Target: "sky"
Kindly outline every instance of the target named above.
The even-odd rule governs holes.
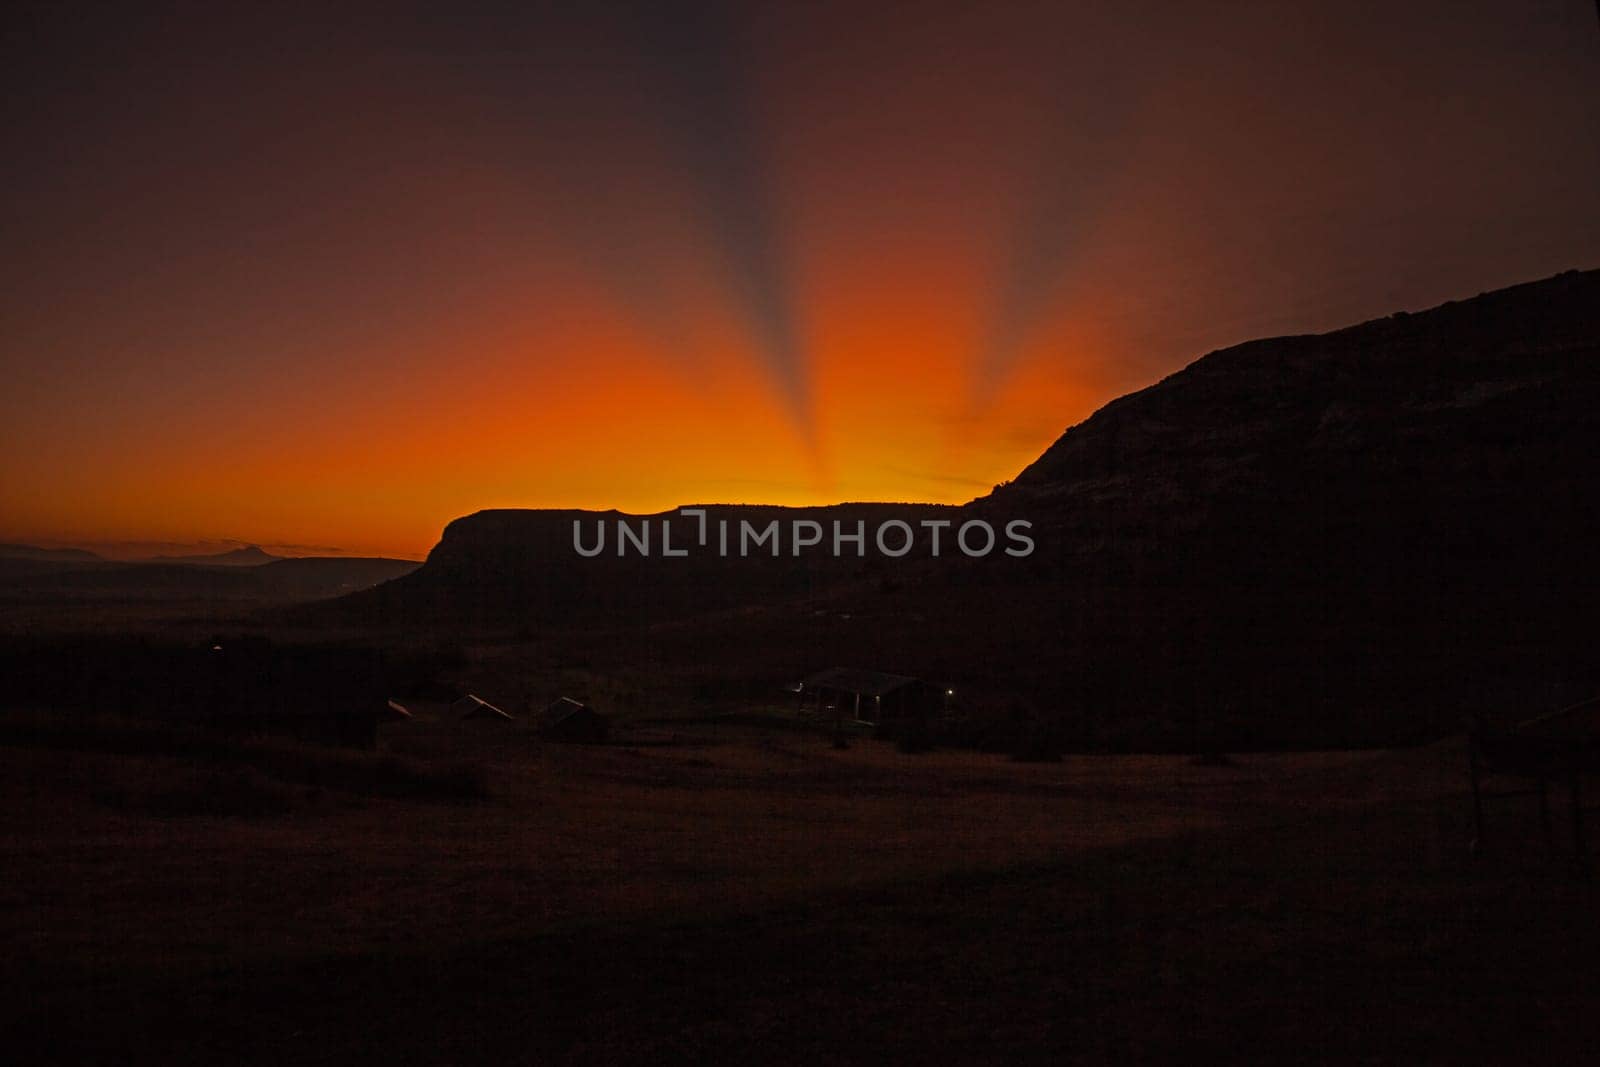
[[[1600,263],[1600,21],[1590,0],[1429,0],[1389,3],[611,3],[564,4],[188,5],[21,4],[4,21],[4,152],[0,167],[0,540],[101,546],[237,542],[422,557],[449,519],[487,507],[582,507],[650,511],[699,502],[967,501],[1020,471],[1070,425],[1214,349],[1260,336],[1318,331]]]

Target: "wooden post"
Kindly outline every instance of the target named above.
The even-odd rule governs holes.
[[[1469,736],[1469,770],[1473,800],[1474,824],[1474,837],[1470,846],[1470,853],[1477,855],[1484,846],[1484,821],[1483,806],[1480,788],[1480,777],[1478,759],[1477,738]]]
[[[1570,796],[1574,854],[1574,858],[1580,872],[1585,875],[1589,873],[1588,855],[1582,815],[1581,778],[1579,770],[1574,768],[1570,780]]]
[[[1547,851],[1554,849],[1554,835],[1548,797],[1548,783],[1546,777],[1539,777],[1538,782],[1538,794],[1541,823],[1545,837]]]

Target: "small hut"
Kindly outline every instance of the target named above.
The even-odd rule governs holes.
[[[562,696],[546,707],[539,717],[538,732],[541,737],[548,740],[578,743],[599,743],[606,741],[609,731],[609,720],[584,703]]]
[[[469,693],[451,705],[461,719],[493,719],[507,721],[513,720],[513,716],[481,698]]]
[[[828,718],[851,718],[869,723],[923,721],[936,716],[943,702],[944,691],[920,679],[884,672],[846,668],[830,668],[809,676],[789,689],[797,694],[802,709],[809,707]]]

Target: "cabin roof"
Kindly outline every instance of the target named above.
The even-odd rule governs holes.
[[[540,716],[541,725],[548,727],[554,726],[582,713],[594,714],[592,709],[586,704],[568,697],[560,697],[546,706]]]
[[[467,694],[453,704],[453,707],[463,712],[463,718],[480,717],[495,717],[510,720],[513,716],[473,694]]]
[[[820,671],[802,680],[801,691],[826,688],[869,696],[881,696],[908,686],[924,684],[921,680],[913,677],[868,670],[835,667]]]

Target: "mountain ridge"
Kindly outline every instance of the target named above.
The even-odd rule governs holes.
[[[209,566],[258,566],[289,558],[268,553],[258,545],[249,545],[213,554],[189,555],[158,555],[130,562],[161,564],[179,564]]]
[[[961,689],[1066,720],[1102,742],[1121,729],[1148,738],[1206,731],[1301,744],[1434,736],[1468,714],[1534,706],[1600,686],[1600,675],[1583,633],[1600,585],[1600,566],[1586,550],[1600,526],[1600,270],[1559,276],[1321,334],[1257,340],[1213,352],[1073,425],[1014,479],[967,504],[938,510],[945,518],[1032,521],[1039,550],[1025,559],[909,556],[903,559],[578,560],[564,522],[618,512],[485,511],[453,521],[419,570],[336,604],[375,625],[494,626],[549,636],[603,630],[612,635],[597,654],[618,662],[647,654],[677,671],[771,680],[843,662],[962,682]],[[803,510],[826,519],[916,513],[912,506],[859,504]],[[759,520],[791,510],[748,505],[727,512]]]
[[[29,544],[7,543],[0,545],[0,559],[15,559],[48,562],[95,562],[105,559],[97,553],[85,549],[75,548],[46,548]]]

